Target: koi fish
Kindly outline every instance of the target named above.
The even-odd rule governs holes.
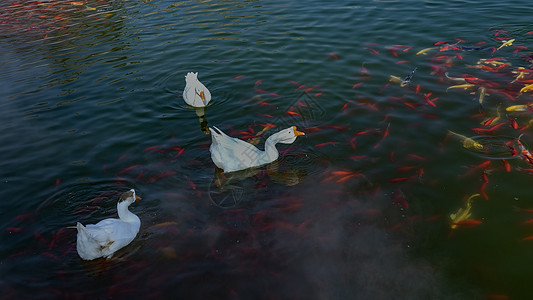
[[[467,199],[465,208],[459,208],[459,209],[456,213],[450,214],[451,224],[451,229],[455,229],[459,225],[466,221],[473,221],[469,219],[472,216],[470,211],[472,206],[471,202],[474,197],[482,196],[479,194],[473,194]]]
[[[510,82],[513,83],[517,81],[518,80],[523,79],[526,73],[527,72],[525,68],[521,67],[518,67],[516,71],[512,71],[512,73],[517,74],[518,72],[518,74],[513,81]]]
[[[478,46],[458,46],[458,48],[460,48],[462,50],[466,51],[481,50],[482,48]]]
[[[503,65],[507,65],[509,63],[496,60],[501,58],[492,58],[490,59],[480,59],[477,63],[478,65],[483,64],[487,65],[491,65],[495,67],[499,67]]]
[[[449,133],[457,136],[462,140],[463,146],[464,148],[472,150],[473,149],[481,150],[485,147],[483,145],[477,142],[472,139],[460,134],[454,132],[450,130],[448,130]]]
[[[526,92],[533,91],[533,84],[531,84],[524,86],[520,91],[520,93]]]
[[[456,85],[448,87],[446,90],[447,92],[450,89],[461,88],[465,90],[467,90],[467,89],[472,87],[476,85],[474,84],[467,83],[467,84]]]
[[[515,40],[516,39],[509,39],[511,40],[503,41],[502,42],[503,44],[499,47],[495,50],[498,50],[502,48],[502,47],[511,46]]]
[[[516,112],[521,111],[526,111],[530,109],[531,107],[531,105],[530,104],[527,104],[523,105],[513,105],[506,108],[506,111],[512,111]]]
[[[516,120],[509,118],[510,124],[511,122],[511,127],[514,129],[518,129],[519,127],[517,122],[516,121]]]
[[[512,171],[511,170],[511,167],[509,163],[504,159],[502,159],[503,166],[505,171],[508,172]]]
[[[496,116],[485,120],[482,122],[481,123],[482,125],[487,126],[494,124],[499,121],[501,117],[500,112],[501,105],[498,105],[496,112]]]
[[[139,164],[135,165],[134,165],[126,168],[120,171],[119,174],[123,174],[128,172],[140,166]]]
[[[408,85],[412,79],[412,76],[413,78],[415,72],[417,69],[417,67],[415,67],[410,73],[410,74],[405,77],[401,83],[400,82],[401,87],[404,87]]]
[[[486,88],[482,86],[478,88],[478,101],[480,105],[483,105],[483,101],[485,97],[486,93]]]
[[[400,84],[401,87],[403,87],[407,86],[410,82],[417,68],[415,66],[415,69],[408,75],[403,79],[402,79],[399,77],[392,75],[390,75],[389,82]]]
[[[389,82],[401,84],[401,82],[404,81],[400,78],[396,76],[392,75],[390,75],[390,77]]]
[[[287,111],[287,114],[291,115],[298,116],[302,117],[303,116],[299,113],[292,111],[288,110],[290,111]]]
[[[416,53],[416,55],[421,55],[419,54],[427,55],[426,52],[439,48],[437,47],[429,47],[431,48],[426,48],[421,50]]]
[[[516,140],[520,150],[519,151],[522,156],[529,164],[533,165],[533,156],[530,152],[530,151],[526,149],[520,141],[520,139],[523,134],[521,134],[518,138],[517,140]]]
[[[339,143],[337,142],[326,142],[324,143],[316,144],[315,147],[323,147],[329,145],[335,145]]]
[[[464,221],[460,221],[453,224],[455,226],[466,226],[471,227],[469,226],[474,226],[478,225],[482,223],[482,221],[476,220],[462,220]]]
[[[466,83],[466,79],[462,77],[453,77],[449,76],[448,72],[443,73],[445,74],[446,78],[448,78],[450,80],[460,83]]]

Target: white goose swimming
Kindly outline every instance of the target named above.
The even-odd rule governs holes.
[[[101,257],[110,258],[118,250],[129,244],[136,236],[140,227],[140,219],[134,214],[128,210],[128,206],[140,198],[135,194],[135,190],[133,189],[123,193],[118,201],[117,208],[119,219],[115,219],[111,218],[102,220],[96,224],[91,224],[84,226],[78,222],[76,227],[78,231],[77,238],[77,251],[80,257],[85,260],[92,260]]]
[[[210,147],[211,157],[216,166],[221,169],[226,173],[233,172],[259,166],[270,163],[278,159],[279,155],[275,145],[278,143],[290,144],[294,142],[299,135],[304,135],[304,133],[297,130],[294,125],[271,135],[265,142],[265,151],[259,150],[253,145],[237,138],[233,138],[227,135],[219,129],[215,127],[211,128],[212,143]]]
[[[198,73],[188,72],[185,77],[186,85],[183,94],[184,101],[189,105],[195,107],[205,107],[210,102],[211,98],[211,94],[209,90],[197,79]]]

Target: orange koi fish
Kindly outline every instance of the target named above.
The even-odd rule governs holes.
[[[288,110],[290,111],[287,111],[287,114],[291,115],[298,116],[302,117],[303,116],[299,113],[292,111]]]

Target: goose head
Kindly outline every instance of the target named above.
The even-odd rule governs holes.
[[[198,76],[198,72],[194,73],[195,72],[188,72],[186,76],[185,77],[186,83],[192,84],[197,81],[198,81],[197,76]]]
[[[129,191],[123,193],[119,199],[118,203],[124,203],[128,205],[129,205],[136,201],[141,199],[141,197],[137,196],[134,189],[130,189]]]
[[[296,126],[291,126],[291,127],[284,129],[273,135],[270,137],[273,137],[275,142],[278,143],[291,144],[295,141],[297,137],[301,135],[306,135],[302,132],[297,130]]]

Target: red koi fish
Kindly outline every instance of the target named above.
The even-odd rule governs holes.
[[[371,53],[375,55],[379,55],[379,52],[376,50],[372,48],[367,48]]]
[[[512,171],[511,170],[511,167],[509,163],[506,161],[508,160],[502,159],[503,166],[505,171],[508,172]]]
[[[481,222],[483,221],[475,220],[462,220],[464,221],[460,221],[452,224],[454,225],[466,227],[470,227],[475,226],[483,223]]]
[[[148,152],[158,150],[156,149],[160,148],[160,145],[156,145],[154,146],[148,147],[143,150],[144,152]]]
[[[315,147],[321,147],[329,145],[334,145],[339,143],[337,142],[326,142],[324,143],[316,144]]]
[[[330,53],[329,52],[328,57],[332,59],[337,60],[339,59],[339,55],[335,53]]]
[[[352,89],[354,89],[359,87],[364,84],[362,83],[364,82],[357,82],[359,83],[355,83],[352,87]]]
[[[345,110],[347,108],[348,104],[348,102],[346,102],[341,109],[341,110]]]
[[[405,196],[401,190],[397,189],[393,195],[393,203],[401,206],[405,209],[409,209],[409,205],[407,201],[406,200]]]
[[[408,181],[412,178],[408,177],[402,177],[400,178],[394,178],[389,180],[390,183],[393,183],[402,182]]]
[[[174,171],[167,171],[167,172],[159,174],[156,175],[150,178],[145,182],[147,183],[152,183],[160,179],[170,176],[174,175],[177,173]]]
[[[524,225],[529,225],[533,224],[533,219],[530,219],[523,222],[520,223]]]
[[[258,116],[270,118],[275,118],[271,115],[267,114],[258,114]]]
[[[418,160],[427,160],[426,158],[418,155],[413,154],[409,154],[407,155]]]
[[[482,197],[486,200],[488,200],[488,196],[485,191],[486,189],[487,184],[488,182],[488,178],[487,181],[484,181],[481,186],[480,189],[480,193]]]
[[[7,227],[6,230],[9,233],[19,233],[25,231],[25,229],[24,228],[16,227]]]
[[[139,164],[135,165],[134,165],[126,168],[120,171],[119,174],[123,174],[132,170],[140,166]]]
[[[354,135],[362,135],[375,131],[377,131],[377,129],[367,129],[369,130],[365,130],[360,132],[355,133]]]

